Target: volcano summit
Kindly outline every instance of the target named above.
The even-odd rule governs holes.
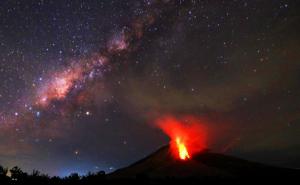
[[[134,179],[138,178],[150,180],[191,180],[194,182],[204,182],[212,180],[215,182],[233,182],[247,182],[255,180],[264,181],[268,181],[280,180],[287,181],[299,177],[300,171],[295,169],[290,169],[271,166],[226,155],[217,153],[213,153],[207,150],[194,155],[190,158],[183,160],[174,157],[171,150],[172,150],[170,146],[164,146],[152,154],[145,158],[127,167],[118,170],[108,175],[109,178],[114,179]]]

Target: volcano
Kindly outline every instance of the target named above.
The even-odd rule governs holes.
[[[207,150],[203,151],[192,156],[191,158],[183,160],[176,158],[172,155],[172,149],[168,146],[164,146],[149,156],[127,167],[118,170],[108,175],[109,178],[116,179],[135,179],[140,177],[148,179],[199,179],[197,180],[204,179],[230,180],[241,179],[264,179],[268,180],[283,179],[289,179],[298,178],[300,174],[298,170],[271,166],[234,157],[227,155],[211,152]]]

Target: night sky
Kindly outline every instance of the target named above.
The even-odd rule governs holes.
[[[102,170],[110,172],[139,160],[169,142],[169,137],[153,124],[159,117],[166,115],[178,116],[191,115],[207,120],[206,124],[210,128],[208,148],[216,152],[220,152],[274,165],[300,168],[300,34],[300,5],[298,1],[278,0],[228,0],[224,1],[204,0],[128,0],[124,1],[110,0],[0,0],[0,164],[7,167],[19,166],[26,171],[37,169],[45,173],[63,176],[73,172],[83,173]]]

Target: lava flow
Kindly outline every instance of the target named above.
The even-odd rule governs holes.
[[[171,140],[170,145],[171,154],[177,159],[185,160],[189,159],[196,153],[203,151],[206,147],[206,129],[202,122],[198,119],[194,117],[188,116],[189,117],[176,118],[172,116],[167,116],[157,120],[156,122],[160,129],[169,136]]]
[[[184,143],[182,143],[180,138],[178,136],[176,139],[176,143],[178,150],[180,159],[184,160],[188,158],[189,160],[190,156],[188,152]]]

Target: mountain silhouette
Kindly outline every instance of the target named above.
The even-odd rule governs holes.
[[[152,154],[145,158],[127,167],[118,170],[108,175],[108,178],[115,179],[121,179],[123,178],[128,179],[133,178],[162,179],[227,179],[231,180],[240,179],[264,179],[268,180],[285,179],[289,179],[298,178],[300,174],[298,170],[271,166],[226,155],[217,153],[213,153],[207,150],[194,155],[191,159],[185,160],[175,159],[170,152],[169,146],[164,146]]]
[[[165,184],[252,184],[262,184],[279,183],[286,184],[292,182],[299,185],[300,170],[285,168],[271,166],[234,157],[222,154],[211,152],[207,150],[199,153],[186,160],[177,159],[171,154],[169,146],[164,146],[149,156],[125,168],[119,169],[112,173],[106,175],[104,171],[93,173],[89,173],[84,176],[79,176],[76,172],[66,177],[50,177],[35,170],[30,174],[24,172],[18,167],[14,167],[8,171],[12,174],[7,177],[8,169],[0,166],[0,184],[7,185],[41,184],[46,185],[94,185],[103,184],[116,185],[125,184],[123,185],[142,184],[156,185]]]

